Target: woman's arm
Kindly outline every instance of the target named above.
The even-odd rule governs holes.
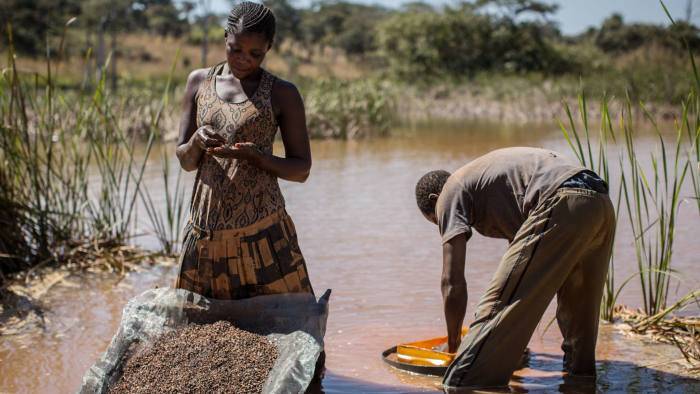
[[[239,143],[232,147],[221,147],[206,150],[214,156],[235,158],[249,161],[254,165],[280,178],[291,181],[304,182],[309,176],[311,165],[311,154],[303,101],[300,94],[295,86],[289,82],[278,80],[273,88],[272,99],[285,149],[285,158],[260,152],[252,143]]]
[[[206,77],[209,69],[199,69],[190,73],[187,82],[185,94],[183,101],[183,113],[180,124],[179,136],[176,151],[176,155],[180,162],[182,168],[187,171],[192,171],[197,169],[202,156],[207,148],[221,146],[225,141],[221,136],[215,133],[207,125],[197,130],[196,123],[196,94],[201,83]]]

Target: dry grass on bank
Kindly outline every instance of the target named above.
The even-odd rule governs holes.
[[[50,262],[13,275],[5,280],[0,287],[0,336],[21,335],[40,329],[44,326],[44,308],[42,304],[43,298],[57,285],[70,285],[70,277],[87,272],[111,273],[122,279],[129,272],[141,271],[155,265],[175,265],[176,259],[172,256],[166,256],[159,252],[151,252],[132,246],[99,241],[92,241],[74,245],[61,263]]]
[[[652,340],[676,346],[689,366],[689,372],[700,376],[700,316],[682,317],[671,315],[670,308],[653,316],[649,316],[640,310],[634,310],[622,305],[616,305],[614,312],[616,318],[628,325],[631,332],[638,335],[644,336]]]
[[[201,47],[187,42],[184,38],[165,37],[142,34],[127,34],[119,36],[116,66],[119,77],[127,81],[147,81],[164,79],[171,68],[178,52],[180,50],[179,60],[175,66],[174,79],[183,81],[191,70],[201,67]],[[361,65],[349,58],[340,51],[332,48],[318,48],[311,53],[292,42],[286,41],[277,49],[273,49],[268,55],[265,65],[271,71],[285,78],[323,78],[356,79],[366,76],[367,72]],[[51,71],[56,75],[60,75],[63,83],[73,84],[81,82],[85,76],[88,63],[84,57],[72,56],[59,63],[59,69]],[[42,58],[31,58],[18,55],[17,61],[18,71],[26,74],[46,74],[46,61]],[[219,41],[210,42],[206,64],[210,66],[225,60],[223,38]],[[5,59],[8,54],[1,52],[0,56]],[[95,61],[93,52],[91,62]],[[111,48],[107,45],[108,53]]]

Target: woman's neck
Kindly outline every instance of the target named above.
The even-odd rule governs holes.
[[[226,73],[220,76],[226,77],[230,77],[235,78],[242,82],[249,81],[254,81],[260,79],[262,72],[263,71],[261,67],[259,67],[255,70],[249,74],[241,78],[238,77],[233,74],[230,68],[231,67],[227,65],[227,73]]]

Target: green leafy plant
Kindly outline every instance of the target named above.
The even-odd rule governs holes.
[[[380,136],[388,134],[395,113],[394,94],[390,85],[373,79],[357,81],[344,81],[333,79],[319,81],[310,86],[306,93],[306,107],[309,130],[312,137],[333,138],[347,139],[365,136]]]

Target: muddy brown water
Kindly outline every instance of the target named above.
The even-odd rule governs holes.
[[[440,293],[441,249],[436,227],[425,221],[416,208],[413,193],[414,182],[426,171],[439,168],[454,170],[476,156],[500,147],[522,145],[548,147],[570,155],[568,147],[556,128],[548,125],[518,126],[464,124],[452,126],[399,130],[390,138],[361,141],[313,141],[314,166],[307,184],[281,183],[290,215],[295,221],[313,285],[317,292],[332,288],[330,319],[326,336],[327,376],[316,392],[338,393],[351,392],[382,393],[438,391],[439,380],[398,371],[382,363],[380,352],[398,343],[445,335]],[[37,393],[75,392],[86,369],[102,354],[116,330],[124,304],[135,295],[154,286],[170,286],[177,268],[159,266],[130,274],[122,279],[108,273],[79,274],[54,287],[42,300],[46,308],[44,329],[0,338],[0,392]],[[528,368],[517,371],[512,382],[513,391],[644,391],[687,392],[700,390],[700,381],[683,376],[682,356],[674,347],[628,338],[615,326],[602,323],[598,341],[598,379],[595,386],[563,380],[561,371],[560,333],[555,323],[546,329],[553,315],[553,302],[529,344],[532,354]],[[673,264],[683,281],[674,281],[669,298],[676,299],[691,289],[700,287],[699,251],[700,216],[693,202],[682,203]],[[505,248],[507,242],[475,235],[468,245],[466,274],[469,290],[467,324]],[[618,283],[637,270],[629,227],[625,218],[621,218],[615,252]],[[631,306],[641,306],[638,279],[623,290],[620,301]],[[154,158],[147,177],[152,191],[160,186],[160,167]],[[640,149],[648,151],[656,144],[652,136],[638,138]],[[139,240],[146,246],[154,246],[153,239],[146,237]]]

